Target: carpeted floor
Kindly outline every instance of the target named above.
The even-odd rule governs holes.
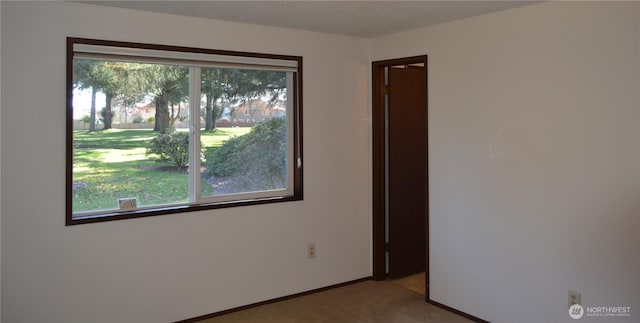
[[[394,280],[391,280],[391,282],[402,287],[420,294],[424,297],[426,294],[426,287],[425,289],[426,281],[426,274],[423,272],[421,273]]]
[[[473,322],[465,318],[424,302],[424,289],[421,294],[403,287],[391,281],[365,281],[354,284],[275,303],[265,305],[201,321],[205,323],[223,322],[228,323],[240,322],[244,323],[251,322],[267,323],[272,322],[284,323],[293,322],[329,322],[334,323],[369,322],[402,323],[421,322]]]

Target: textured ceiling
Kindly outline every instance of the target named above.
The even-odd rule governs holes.
[[[78,1],[90,4],[125,8],[228,21],[305,30],[362,37],[372,37],[450,21],[531,4],[539,1],[334,1],[167,1]]]

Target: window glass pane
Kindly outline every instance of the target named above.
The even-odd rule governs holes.
[[[168,205],[188,202],[188,127],[189,123],[188,90],[189,68],[182,66],[131,63],[127,62],[73,59],[73,169],[72,176],[73,184],[72,195],[74,216],[104,210],[125,210],[162,205]],[[210,190],[211,186],[203,185],[203,191]]]
[[[203,198],[237,194],[289,189],[288,179],[289,141],[288,121],[289,91],[286,80],[291,73],[279,71],[214,68],[202,68],[201,111],[203,118],[201,135],[201,147],[204,155],[201,174],[201,183],[208,183],[212,188],[208,192],[203,185],[200,193]]]
[[[67,94],[69,99],[67,109],[67,225],[134,217],[302,199],[301,92],[300,84],[302,67],[301,57],[235,52],[73,38],[67,38],[68,61]]]

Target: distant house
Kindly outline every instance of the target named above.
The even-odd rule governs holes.
[[[147,103],[141,103],[141,105],[137,106],[129,111],[126,119],[129,124],[134,120],[139,117],[146,121],[150,118],[155,117],[156,109],[155,102],[152,101]]]
[[[272,104],[261,99],[252,99],[243,102],[235,106],[224,108],[224,113],[216,122],[216,127],[250,127],[263,120],[273,117],[281,117],[286,115],[286,107],[280,103]],[[114,128],[119,128],[144,127],[149,124],[149,120],[155,118],[156,114],[156,105],[154,101],[143,101],[130,108],[125,110],[118,106],[113,106],[113,124]],[[183,103],[174,107],[176,109],[180,109],[180,116],[188,116],[188,105]],[[87,129],[88,124],[80,120],[74,120],[74,129]],[[186,121],[176,121],[176,127],[181,127],[186,126]],[[97,118],[100,118],[97,111]],[[201,122],[205,122],[202,118]]]
[[[284,105],[280,104],[272,105],[261,99],[254,99],[246,101],[231,109],[227,109],[223,117],[219,119],[218,125],[225,126],[225,124],[229,123],[233,126],[252,126],[257,123],[266,119],[273,117],[286,116],[286,109]]]
[[[120,117],[119,121],[123,123],[134,123],[134,120],[140,118],[143,123],[149,123],[148,121],[156,116],[156,104],[153,100],[149,102],[142,102],[137,105],[133,108],[127,110],[126,117],[119,110],[116,116]],[[183,103],[174,105],[175,113],[182,117],[186,117],[189,115],[188,110],[188,105]],[[175,126],[180,127],[184,126],[180,120],[177,120]],[[171,107],[169,107],[169,108],[171,112]]]
[[[237,105],[238,106],[226,108],[222,116],[216,120],[216,126],[221,127],[229,127],[233,126],[242,127],[249,127],[263,120],[273,117],[282,116],[286,116],[286,108],[281,104],[277,104],[273,105],[261,99],[251,99]],[[132,109],[128,110],[126,118],[126,123],[132,123],[136,118],[141,117],[145,122],[150,118],[155,117],[156,107],[154,102],[147,102],[139,105]],[[188,116],[188,109],[184,104],[179,107],[181,116]],[[120,122],[125,123],[125,119],[123,115]]]

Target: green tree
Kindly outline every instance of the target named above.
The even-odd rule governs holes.
[[[201,71],[201,92],[205,97],[204,117],[205,121],[205,130],[212,130],[216,128],[215,121],[222,116],[223,110],[222,102],[225,96],[227,84],[229,83],[230,69],[210,68],[203,68]]]
[[[101,113],[104,129],[110,129],[112,125],[112,105],[113,97],[123,90],[122,81],[124,75],[124,71],[121,64],[111,62],[82,59],[75,59],[73,71],[74,73],[74,86],[79,89],[91,89],[91,102],[90,123],[89,132],[95,131],[96,121],[96,95],[98,91],[104,93],[106,98],[105,111]]]
[[[145,81],[146,73],[142,72],[146,69],[146,64],[132,63],[119,63],[117,69],[119,76],[119,86],[116,91],[113,92],[115,105],[119,107],[122,114],[125,118],[124,122],[127,123],[127,112],[139,102],[143,100],[146,94],[146,83]]]
[[[205,130],[212,130],[216,128],[215,121],[222,116],[225,105],[230,105],[235,103],[242,102],[265,95],[271,95],[273,100],[279,97],[286,86],[286,72],[258,70],[215,68],[203,68],[201,76],[202,82],[201,91],[205,98],[204,116],[205,120]]]
[[[140,70],[140,80],[144,89],[149,93],[153,95],[153,99],[156,105],[156,110],[154,131],[162,133],[167,133],[172,127],[172,120],[178,117],[170,115],[170,107],[172,103],[175,104],[185,101],[188,96],[189,69],[184,66],[176,66],[148,64],[144,68]]]
[[[129,102],[132,100],[139,100],[140,96],[140,88],[132,85],[130,81],[130,69],[135,70],[139,64],[126,63],[120,62],[104,62],[105,73],[108,73],[109,77],[103,85],[102,91],[105,93],[105,105],[104,112],[101,112],[104,124],[104,129],[111,129],[114,115],[113,106],[114,98],[116,101]],[[117,100],[120,96],[121,100]]]

